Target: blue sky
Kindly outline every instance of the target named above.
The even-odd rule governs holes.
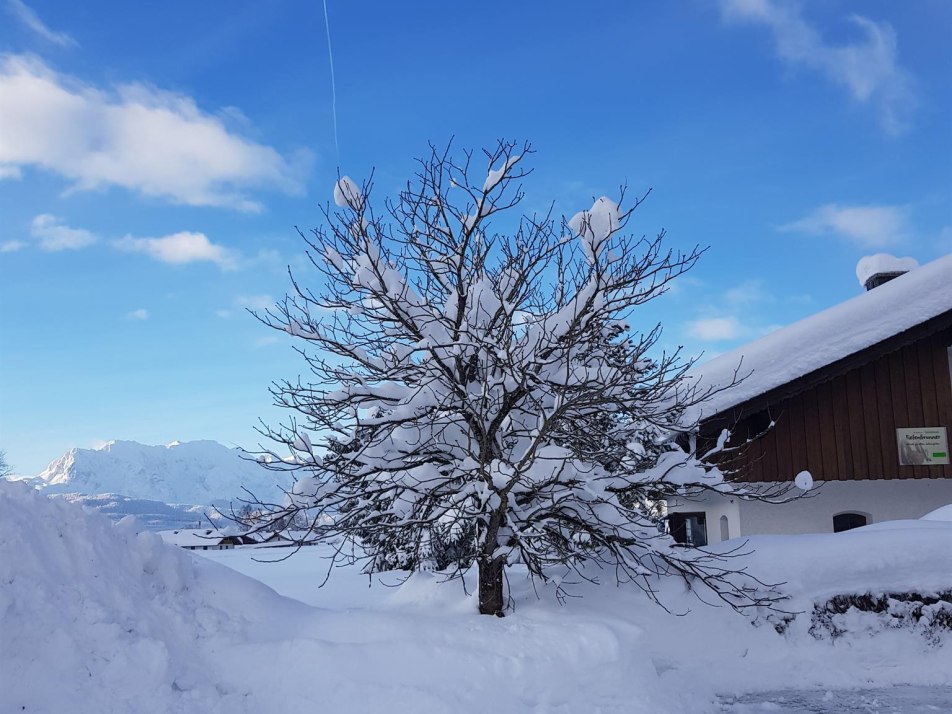
[[[72,446],[87,447],[118,438],[154,443],[205,438],[254,447],[256,419],[280,420],[267,391],[271,379],[297,376],[303,365],[287,343],[245,313],[285,294],[287,265],[300,265],[303,247],[293,228],[316,226],[338,170],[359,180],[375,169],[377,199],[398,189],[429,142],[479,148],[501,137],[531,140],[537,151],[525,205],[530,210],[550,204],[570,215],[626,182],[632,192],[654,189],[633,228],[650,235],[665,227],[672,247],[710,246],[698,267],[641,317],[644,328],[663,320],[665,345],[716,354],[858,293],[853,267],[861,256],[884,251],[926,262],[952,250],[952,4],[945,2],[732,0],[659,3],[484,2],[357,3],[327,0],[336,90],[337,142],[323,9],[320,2],[62,2],[0,0],[0,445],[18,472],[32,475]]]

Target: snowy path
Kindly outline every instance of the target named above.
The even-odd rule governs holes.
[[[765,692],[734,697],[722,697],[722,711],[732,714],[761,714],[765,712],[775,712],[781,714],[913,714],[943,712],[952,712],[952,687],[930,686],[894,686],[896,687],[841,691],[821,690],[785,690]]]

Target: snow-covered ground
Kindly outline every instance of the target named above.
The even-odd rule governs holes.
[[[768,625],[757,627],[727,609],[706,607],[678,581],[663,583],[661,593],[672,615],[626,587],[579,585],[563,605],[549,588],[534,589],[516,569],[509,580],[515,611],[503,619],[476,615],[475,598],[457,583],[441,584],[435,574],[418,575],[396,588],[397,575],[370,580],[351,569],[338,569],[322,589],[327,561],[321,547],[306,548],[278,564],[255,561],[283,555],[271,550],[234,550],[192,554],[166,545],[128,520],[118,525],[61,500],[51,500],[21,484],[0,483],[0,711],[55,712],[470,712],[675,712],[952,711],[952,637],[932,645],[914,631],[885,629],[875,616],[853,615],[852,633],[834,641],[810,637],[808,617],[799,616],[783,636]],[[952,579],[952,523],[935,520],[833,535],[760,538],[750,542],[757,550],[749,566],[764,578],[788,580],[792,606],[801,610],[814,598],[858,587],[891,590],[949,589]]]
[[[767,713],[792,714],[945,714],[952,709],[952,688],[939,686],[906,686],[900,685],[887,688],[876,687],[842,690],[808,690],[796,689],[748,694],[737,697],[729,696],[722,698],[722,711],[732,714],[763,714]]]

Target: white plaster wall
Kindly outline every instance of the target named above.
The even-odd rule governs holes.
[[[730,537],[764,534],[825,533],[833,531],[833,516],[847,511],[867,515],[869,524],[889,520],[916,519],[937,508],[952,503],[952,479],[907,479],[903,480],[878,480],[818,482],[809,497],[778,505],[746,501],[710,493],[696,499],[675,498],[668,501],[668,512],[706,512],[709,544],[720,543],[720,516],[727,515]]]
[[[869,524],[888,520],[915,519],[943,505],[952,504],[952,479],[906,479],[893,480],[831,481],[817,484],[812,496],[781,505],[772,505],[756,502],[739,503],[741,535],[809,533],[833,532],[833,515],[849,511],[867,515]]]

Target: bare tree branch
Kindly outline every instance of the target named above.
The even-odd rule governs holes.
[[[735,490],[709,459],[680,449],[675,437],[694,427],[685,417],[709,396],[684,378],[692,363],[677,352],[656,354],[661,326],[632,327],[639,307],[663,294],[674,279],[693,267],[703,251],[677,252],[665,246],[663,230],[653,238],[632,235],[627,228],[647,192],[626,207],[624,188],[618,202],[600,197],[591,209],[556,223],[550,215],[507,217],[520,205],[531,145],[501,141],[477,162],[472,152],[457,163],[449,150],[432,147],[396,200],[387,202],[382,216],[374,212],[369,181],[359,188],[344,176],[337,181],[337,208],[324,207],[322,225],[303,238],[319,278],[315,291],[291,277],[291,291],[279,305],[257,316],[264,324],[296,337],[310,380],[278,381],[271,387],[275,402],[296,416],[285,425],[260,429],[276,446],[259,455],[270,469],[296,472],[301,477],[281,505],[255,503],[271,522],[301,529],[299,541],[326,540],[339,544],[335,554],[363,553],[366,569],[441,567],[454,577],[478,565],[480,612],[503,614],[505,566],[520,563],[542,581],[565,568],[586,579],[597,566],[657,597],[657,577],[674,574],[738,610],[777,606],[779,593],[735,567],[734,556],[679,546],[657,529],[655,510],[668,497]],[[509,231],[494,233],[494,220],[505,218]],[[764,493],[740,492],[740,498],[765,498]]]

